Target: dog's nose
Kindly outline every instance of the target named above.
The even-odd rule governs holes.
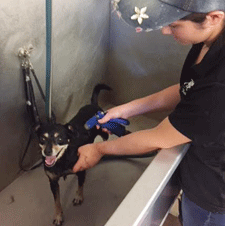
[[[52,154],[52,145],[47,145],[45,151],[44,152],[46,156],[51,156]]]

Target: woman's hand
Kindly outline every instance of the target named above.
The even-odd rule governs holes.
[[[126,105],[122,105],[115,107],[108,110],[107,111],[106,115],[101,119],[97,121],[101,124],[107,123],[109,120],[118,118],[122,118],[127,119],[126,113],[127,109],[126,110]],[[102,128],[103,131],[109,133],[107,134],[111,134],[112,133],[108,130],[104,128],[103,130]],[[101,126],[97,125],[97,129],[100,129],[100,127]]]
[[[83,171],[94,166],[99,162],[103,155],[104,154],[101,154],[98,148],[97,144],[89,144],[79,147],[78,152],[78,154],[79,158],[77,162],[73,168],[73,172]]]
[[[121,118],[127,119],[126,113],[127,109],[126,110],[126,105],[121,105],[116,107],[115,107],[108,110],[107,109],[107,113],[102,119],[101,118],[98,122],[102,124],[103,124],[109,121],[110,119]]]

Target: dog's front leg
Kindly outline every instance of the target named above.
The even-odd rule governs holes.
[[[53,224],[57,226],[61,226],[63,222],[63,213],[60,201],[60,191],[58,182],[58,178],[57,180],[51,180],[50,178],[50,184],[51,190],[53,194],[55,203],[55,217],[53,223]]]
[[[76,206],[74,205],[78,205],[82,204],[83,200],[84,200],[83,193],[83,187],[85,179],[85,173],[86,175],[85,171],[80,171],[82,172],[77,172],[76,174],[78,177],[78,190],[76,191],[76,195],[73,201],[73,205]]]

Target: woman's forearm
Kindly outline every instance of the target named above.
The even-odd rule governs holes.
[[[180,97],[179,90],[180,86],[181,85],[177,84],[156,93],[143,98],[137,99],[128,103],[123,105],[126,110],[125,113],[125,117],[127,118],[138,115],[146,113],[150,113],[168,111],[174,110],[176,106],[179,102],[180,101]]]
[[[162,121],[158,126],[152,129],[144,130],[136,132],[130,134],[114,140],[97,143],[94,144],[98,150],[102,155],[127,155],[140,154],[144,154],[157,149],[169,148],[192,141],[179,132],[173,127],[169,121],[168,117]]]
[[[178,145],[186,143],[191,142],[191,140],[182,134],[173,127],[169,121],[168,117],[162,121],[158,126],[152,129],[148,130],[139,131],[111,141],[107,141],[91,144],[89,144],[79,147],[78,151],[79,155],[79,159],[73,169],[74,172],[82,171],[88,168],[90,168],[97,164],[104,155],[140,155],[158,149],[165,148],[169,148]]]

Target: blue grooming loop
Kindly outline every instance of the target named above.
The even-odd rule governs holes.
[[[51,58],[52,52],[52,0],[46,0],[46,97],[45,108],[46,116],[48,120],[51,120],[51,90],[52,72],[52,62]]]

